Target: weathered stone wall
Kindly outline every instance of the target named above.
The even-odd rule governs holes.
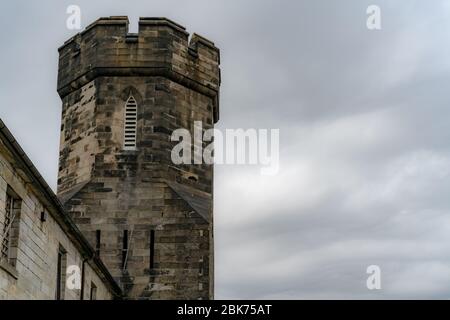
[[[213,127],[218,118],[218,94],[220,82],[219,51],[212,43],[195,34],[188,43],[188,35],[182,27],[166,19],[140,18],[139,34],[127,35],[128,19],[121,17],[100,19],[60,48],[60,62],[58,88],[63,104],[59,177],[59,196],[73,216],[77,224],[95,247],[99,229],[101,233],[100,257],[123,288],[128,298],[171,299],[207,299],[213,297],[213,226],[212,203],[213,167],[209,165],[173,165],[170,155],[175,142],[170,141],[171,132],[178,128],[187,128],[193,136],[194,121],[202,121],[204,130]],[[138,106],[137,147],[135,151],[125,151],[123,145],[125,104],[130,95],[135,98]],[[124,229],[129,231],[129,250],[127,266],[123,268],[122,253]],[[150,235],[152,229],[155,235],[154,266],[150,269]]]
[[[94,156],[98,150],[96,135],[95,102],[95,86],[93,80],[66,98],[61,112],[64,120],[61,126],[59,167],[58,182],[58,192],[63,192],[68,189],[90,180],[95,157]]]
[[[21,199],[20,220],[18,226],[18,241],[13,244],[17,249],[17,257],[13,266],[4,261],[0,262],[0,300],[7,299],[55,299],[57,276],[57,262],[58,250],[61,245],[66,250],[67,265],[76,265],[82,267],[82,255],[72,241],[67,233],[54,218],[49,214],[46,221],[41,221],[41,212],[46,209],[33,190],[33,182],[24,173],[0,140],[0,236],[3,230],[5,214],[5,206],[6,196],[8,185]],[[85,263],[85,278],[88,282],[85,291],[85,298],[89,298],[90,283],[94,282],[97,287],[97,299],[111,299],[113,295],[90,264]],[[80,290],[70,290],[66,286],[63,299],[80,299]]]
[[[209,236],[209,224],[195,213],[176,193],[165,184],[153,182],[141,183],[129,190],[128,187],[132,179],[100,178],[88,185],[67,203],[72,209],[75,221],[93,244],[96,240],[96,229],[101,230],[100,256],[112,274],[123,287],[125,293],[129,298],[186,299],[209,298]],[[122,267],[123,230],[129,230],[129,244],[130,248],[126,269]],[[150,233],[153,229],[155,233],[154,267],[150,270]],[[97,199],[97,204],[91,203],[92,198]],[[88,202],[88,205],[74,205]],[[101,191],[111,189],[115,191]]]
[[[69,160],[74,169],[61,163],[60,180],[63,186],[67,171],[77,183],[63,188],[69,196],[61,191],[61,198],[67,198],[66,207],[93,246],[96,246],[96,230],[101,230],[101,243],[100,256],[129,297],[135,298],[184,299],[210,298],[212,279],[209,262],[212,258],[212,224],[189,207],[164,181],[174,181],[205,193],[206,201],[211,202],[212,167],[208,165],[188,165],[174,166],[170,158],[170,152],[174,144],[170,139],[171,131],[182,126],[193,132],[194,120],[202,121],[205,129],[212,127],[211,99],[161,77],[101,77],[66,97],[65,101],[73,101],[66,110],[72,110],[71,120],[75,125],[63,120],[62,142],[61,159],[76,159],[91,158],[95,160],[86,175],[83,166],[77,167],[82,161]],[[131,93],[136,98],[138,106],[137,151],[123,151],[124,110],[126,101]],[[123,230],[130,230],[130,250],[126,271],[122,267]],[[82,104],[74,98],[85,99],[81,93],[91,86],[96,88],[95,104]],[[155,267],[150,271],[150,230],[155,230]],[[65,130],[67,126],[71,128],[72,134],[66,134]],[[92,116],[83,116],[92,112]],[[198,181],[192,180],[193,175]],[[86,130],[77,130],[90,127]]]

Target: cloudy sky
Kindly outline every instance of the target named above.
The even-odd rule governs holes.
[[[216,268],[216,298],[284,298],[288,299],[333,298],[377,299],[382,298],[450,298],[450,89],[450,1],[397,0],[309,1],[225,0],[159,1],[17,1],[3,1],[0,5],[0,71],[0,115],[52,187],[56,185],[61,102],[56,92],[57,48],[75,32],[66,28],[66,7],[72,3],[81,6],[83,28],[100,16],[126,15],[130,17],[132,31],[137,31],[138,16],[165,16],[212,40],[221,48],[222,60],[221,119],[217,128],[280,128],[280,172],[274,176],[262,176],[258,167],[217,165],[215,187]],[[381,7],[381,30],[371,31],[366,28],[366,9],[371,3]],[[378,265],[381,269],[381,290],[368,290],[366,285],[368,265]]]

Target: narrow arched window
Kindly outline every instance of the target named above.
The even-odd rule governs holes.
[[[124,143],[124,150],[136,150],[136,144],[137,122],[137,104],[135,98],[132,96],[130,96],[127,101],[125,107]]]

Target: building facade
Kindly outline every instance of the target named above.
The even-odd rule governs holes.
[[[219,116],[220,59],[218,50],[213,43],[196,34],[190,36],[183,27],[165,18],[140,18],[138,34],[128,33],[128,17],[101,18],[67,41],[59,50],[58,92],[62,100],[62,118],[58,186],[58,197],[124,292],[127,299],[212,299],[214,290],[213,186],[213,166],[206,164],[175,164],[170,157],[176,142],[171,140],[172,131],[184,128],[192,135],[199,134],[194,125],[194,121],[202,121],[202,132],[213,127]],[[195,148],[192,154],[201,155],[201,148]]]
[[[205,130],[213,128],[219,117],[220,58],[219,51],[212,42],[196,34],[190,37],[185,28],[165,18],[140,18],[138,34],[128,33],[128,17],[119,16],[99,19],[59,47],[58,92],[62,100],[62,115],[57,195],[52,191],[0,119],[0,299],[213,299],[214,292],[213,165],[202,162],[203,148],[212,141],[201,142]],[[172,152],[179,141],[172,141],[172,132],[182,128],[186,134],[201,140],[193,148],[188,141],[194,163],[172,161]],[[78,288],[70,279],[79,274]]]
[[[29,300],[34,299],[44,300],[109,299],[120,298],[122,294],[120,289],[101,261],[96,257],[95,252],[67,214],[53,192],[42,178],[2,121],[0,119],[0,242],[1,246],[0,267],[0,300],[13,299]],[[66,285],[67,270],[72,270],[69,276],[80,277],[75,279],[71,288]]]

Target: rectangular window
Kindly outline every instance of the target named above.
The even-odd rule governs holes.
[[[6,197],[5,206],[5,214],[2,233],[1,236],[1,251],[0,260],[4,261],[13,266],[17,265],[16,264],[18,243],[19,237],[19,231],[20,217],[21,205],[22,201],[12,189],[8,186]]]
[[[155,246],[155,230],[151,230],[150,233],[150,256],[149,267],[150,269],[154,269],[154,264]]]
[[[2,240],[1,259],[5,261],[9,260],[8,259],[9,254],[10,238],[10,234],[11,220],[13,216],[13,201],[12,197],[8,194],[7,193],[6,202],[4,223],[3,227]]]
[[[41,222],[43,222],[47,221],[48,216],[48,212],[45,208],[42,212],[41,210],[41,214],[40,218]]]
[[[96,245],[95,247],[97,255],[100,255],[101,239],[101,230],[96,230]]]
[[[203,276],[204,274],[204,258],[202,255],[199,260],[199,276]]]
[[[97,286],[92,282],[91,282],[90,299],[91,300],[96,300],[97,298]]]
[[[127,261],[128,257],[128,230],[124,230],[123,232],[123,236],[122,257],[122,269],[125,270],[126,268]]]
[[[67,254],[65,250],[61,245],[58,250],[57,261],[57,269],[56,290],[56,300],[64,300],[65,286],[66,276],[67,258]]]

